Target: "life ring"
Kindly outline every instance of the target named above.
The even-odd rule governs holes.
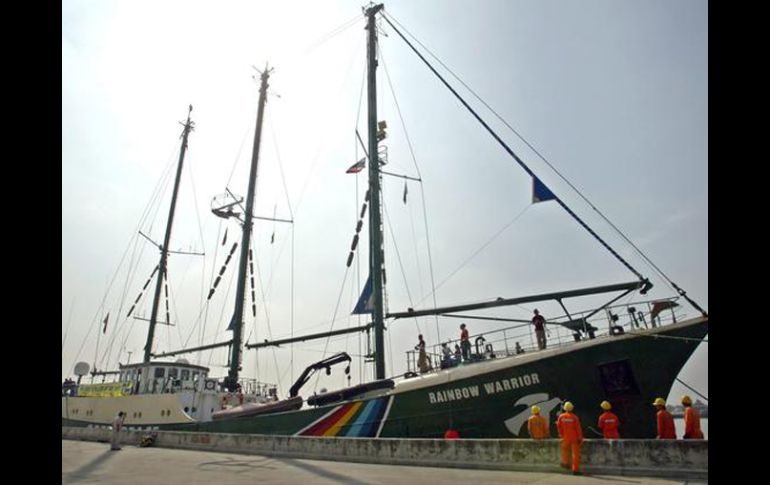
[[[215,390],[216,386],[216,381],[214,380],[206,380],[205,385],[205,389],[208,390]]]

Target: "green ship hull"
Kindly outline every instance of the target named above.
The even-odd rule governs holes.
[[[622,438],[654,438],[656,434],[655,410],[651,403],[658,396],[667,396],[680,371],[708,330],[708,317],[700,317],[655,329],[594,339],[547,350],[473,363],[401,381],[391,392],[377,397],[282,413],[197,423],[159,425],[157,429],[212,433],[238,433],[282,435],[356,437],[441,438],[449,428],[457,430],[461,438],[527,438],[526,421],[531,405],[537,404],[549,418],[552,436],[556,437],[555,420],[562,401],[573,401],[587,438],[598,437],[596,426],[602,400],[610,400],[621,423],[620,432]],[[63,425],[81,426],[87,423],[63,419]]]

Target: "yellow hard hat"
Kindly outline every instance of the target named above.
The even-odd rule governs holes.
[[[611,410],[612,408],[611,404],[607,401],[606,400],[601,402],[600,407],[605,410]]]
[[[658,406],[658,405],[663,406],[667,405],[666,404],[665,400],[661,397],[657,397],[653,403],[653,405]]]
[[[573,404],[569,401],[566,401],[563,405],[563,409],[568,412],[571,412],[574,408]]]
[[[535,415],[540,413],[540,409],[539,406],[535,405],[533,405],[531,409],[532,414]]]
[[[692,403],[691,399],[688,395],[684,395],[681,399],[681,403],[684,405],[691,405]]]

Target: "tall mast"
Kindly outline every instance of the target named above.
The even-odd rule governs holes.
[[[193,124],[190,119],[190,115],[192,110],[192,105],[189,105],[188,117],[183,130],[181,147],[172,198],[163,245],[160,248],[161,255],[150,321],[146,344],[144,348],[144,363],[149,363],[151,358],[152,346],[157,320],[163,279],[166,273],[166,268],[168,256],[168,250],[174,217],[177,198],[185,154],[188,146],[188,135],[193,128]]]
[[[373,305],[372,317],[374,325],[375,343],[375,379],[385,379],[385,364],[383,302],[383,243],[382,224],[380,206],[380,172],[378,150],[377,126],[376,79],[377,57],[377,35],[375,21],[375,15],[383,8],[383,4],[378,4],[366,9],[368,37],[367,50],[368,66],[367,73],[368,114],[369,190],[370,198],[369,225],[370,247],[370,275],[372,279]]]
[[[252,157],[246,205],[243,224],[241,248],[238,272],[238,278],[234,313],[230,328],[233,332],[230,362],[228,374],[224,384],[228,391],[234,391],[237,386],[238,376],[241,369],[242,347],[243,316],[247,269],[251,235],[253,223],[253,210],[260,146],[264,109],[269,76],[271,71],[266,67],[261,76],[260,94]]]

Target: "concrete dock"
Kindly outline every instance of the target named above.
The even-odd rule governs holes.
[[[543,485],[572,484],[599,484],[606,485],[610,483],[644,485],[683,484],[684,480],[598,475],[573,476],[566,472],[530,472],[371,464],[273,457],[250,454],[150,447],[142,448],[132,445],[124,445],[121,451],[110,451],[109,443],[90,441],[78,441],[62,439],[62,483],[147,484],[226,484],[283,483],[326,484],[334,483],[357,484],[432,483],[448,484],[471,483],[514,483]],[[706,483],[689,480],[685,483]]]

